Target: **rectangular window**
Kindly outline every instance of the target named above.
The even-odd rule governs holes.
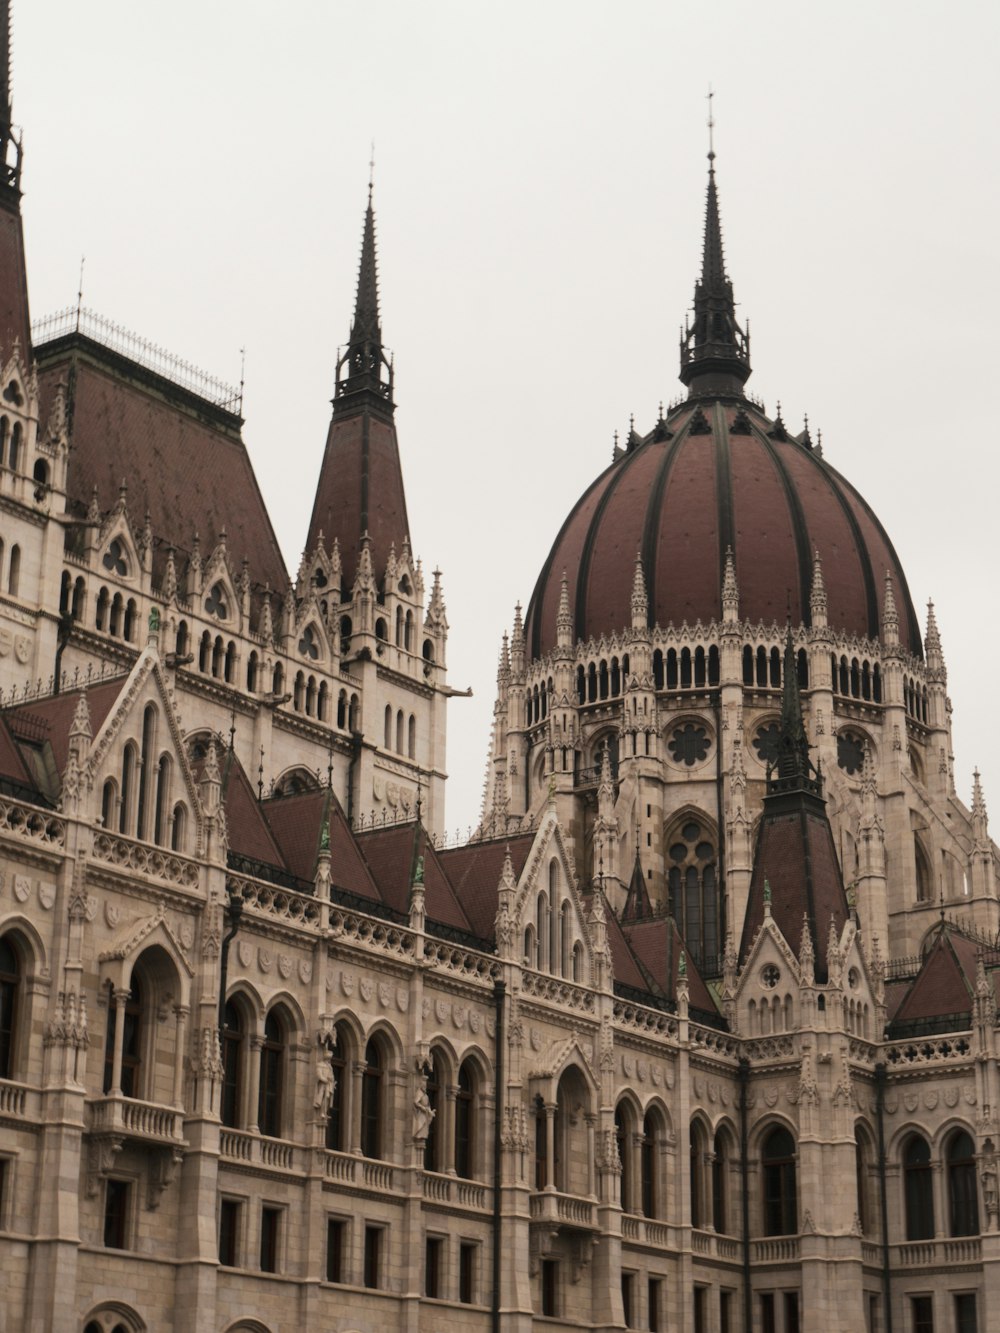
[[[363,1281],[365,1286],[372,1289],[379,1288],[382,1232],[381,1227],[366,1226],[364,1236],[364,1262]]]
[[[543,1316],[554,1317],[558,1314],[558,1261],[544,1258],[541,1263],[541,1312]]]
[[[799,1293],[795,1291],[785,1291],[784,1296],[784,1333],[800,1333],[799,1304]]]
[[[439,1237],[427,1237],[425,1247],[425,1296],[432,1298],[439,1298],[441,1294],[441,1277],[443,1246],[443,1240]]]
[[[326,1281],[333,1283],[340,1283],[344,1281],[345,1240],[346,1223],[341,1219],[328,1218],[327,1230]]]
[[[238,1200],[223,1198],[220,1203],[218,1244],[220,1264],[227,1267],[238,1267],[239,1231],[241,1205]]]
[[[460,1245],[459,1258],[459,1301],[468,1304],[474,1303],[476,1296],[476,1276],[478,1252],[478,1244],[464,1242]]]
[[[927,1295],[911,1297],[912,1333],[934,1333],[933,1306],[932,1296]]]
[[[658,1278],[648,1278],[647,1305],[647,1323],[651,1333],[660,1333],[662,1321],[662,1280]]]
[[[9,1201],[11,1174],[11,1159],[0,1157],[0,1231],[9,1229],[7,1208]]]
[[[633,1319],[634,1309],[634,1274],[628,1273],[622,1273],[621,1278],[622,1301],[624,1322],[627,1328],[634,1327]]]
[[[955,1311],[955,1325],[956,1333],[978,1333],[976,1293],[961,1293],[954,1296]]]
[[[763,1293],[760,1298],[761,1310],[761,1323],[762,1333],[776,1333],[775,1310],[775,1302],[773,1293]]]
[[[707,1288],[695,1286],[694,1291],[694,1333],[707,1333],[706,1314]]]
[[[260,1242],[260,1270],[266,1272],[278,1272],[280,1233],[282,1208],[265,1206],[261,1209]]]
[[[728,1290],[721,1290],[719,1300],[720,1320],[719,1325],[720,1333],[732,1333],[732,1313],[733,1293]]]
[[[130,1182],[116,1179],[108,1179],[106,1183],[104,1221],[104,1246],[108,1248],[126,1249]]]
[[[880,1333],[879,1308],[879,1296],[868,1292],[866,1307],[866,1316],[867,1320],[866,1333]]]

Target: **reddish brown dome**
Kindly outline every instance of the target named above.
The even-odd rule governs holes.
[[[570,512],[543,567],[529,605],[525,626],[528,658],[542,657],[554,647],[561,578],[566,571],[576,641],[620,631],[628,626],[636,552],[640,552],[648,592],[650,625],[720,621],[725,552],[733,547],[742,620],[784,623],[790,608],[792,623],[810,623],[809,599],[814,551],[821,555],[831,628],[874,639],[879,637],[887,569],[892,576],[902,646],[914,654],[922,653],[919,629],[902,568],[883,526],[858,492],[807,443],[790,437],[737,391],[731,395],[697,395],[681,405],[643,441],[633,436],[630,449],[595,480]]]

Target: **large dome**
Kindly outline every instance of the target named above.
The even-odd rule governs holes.
[[[713,155],[710,151],[702,268],[695,290],[693,320],[682,339],[680,376],[690,393],[644,440],[631,433],[626,450],[589,487],[566,519],[535,586],[525,624],[527,652],[536,659],[554,648],[562,578],[567,578],[575,641],[622,631],[631,623],[631,599],[637,551],[641,557],[652,625],[708,623],[722,619],[721,593],[727,547],[733,551],[743,621],[810,623],[810,594],[814,554],[820,553],[828,601],[828,621],[833,630],[875,640],[879,635],[888,571],[897,603],[900,644],[915,655],[921,654],[920,632],[901,566],[886,532],[860,494],[813,447],[806,433],[794,439],[743,392],[751,371],[749,336],[738,323],[732,285],[725,270]]]
[[[748,399],[711,396],[690,398],[643,440],[633,435],[628,450],[594,481],[573,508],[558,535],[533,591],[525,626],[528,657],[542,657],[554,647],[562,576],[567,578],[575,641],[620,631],[628,625],[636,555],[640,553],[647,588],[650,624],[708,623],[722,618],[721,593],[727,547],[733,547],[742,620],[808,623],[814,551],[821,557],[831,628],[874,639],[879,636],[887,570],[890,574],[898,610],[900,644],[915,655],[922,651],[919,628],[900,563],[883,526],[859,493],[804,439],[791,437]]]

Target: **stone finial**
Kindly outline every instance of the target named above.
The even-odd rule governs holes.
[[[827,944],[827,965],[829,980],[834,984],[840,984],[843,961],[840,949],[839,940],[835,918],[831,912]]]
[[[521,604],[517,603],[515,607],[512,633],[511,638],[511,679],[522,680],[525,666],[525,658],[526,648]]]
[[[935,614],[933,601],[929,600],[928,606],[925,641],[925,656],[929,682],[936,684],[945,684],[947,680],[947,673],[940,636]]]
[[[267,583],[263,592],[261,611],[259,631],[266,644],[270,645],[273,641],[273,620],[270,585]]]
[[[897,647],[899,643],[899,622],[891,571],[886,568],[884,586],[884,595],[882,621],[882,636],[884,644],[888,647]]]
[[[371,548],[371,539],[366,531],[361,537],[361,546],[354,586],[354,592],[355,596],[361,593],[372,593],[375,589],[375,582]]]
[[[722,598],[723,618],[724,622],[736,622],[739,617],[739,591],[735,568],[735,559],[732,547],[728,546],[726,551],[722,589]]]
[[[176,600],[178,583],[174,547],[170,546],[167,551],[167,556],[162,589],[164,601],[168,604],[172,603]]]
[[[636,556],[631,599],[632,629],[646,629],[648,625],[648,598],[642,565],[640,552],[637,550]]]
[[[86,692],[81,690],[77,703],[70,729],[69,736],[71,742],[81,740],[88,743],[92,738],[92,730],[89,709]]]
[[[827,626],[827,615],[828,605],[821,559],[819,551],[814,550],[813,569],[810,597],[810,612],[813,627],[820,628]]]
[[[557,644],[561,647],[571,647],[573,639],[573,619],[570,607],[567,575],[564,568],[562,575],[557,616]]]
[[[763,900],[764,914],[765,918],[771,918],[772,892],[769,881],[765,876],[763,894]]]
[[[979,770],[974,770],[974,777],[971,810],[974,838],[976,850],[989,849],[989,838],[987,810],[983,792]]]
[[[442,631],[447,630],[448,626],[446,615],[446,610],[441,581],[441,572],[440,568],[435,568],[432,576],[433,580],[431,594],[428,604],[425,620],[430,627]]]
[[[803,984],[812,985],[815,979],[815,955],[811,930],[807,913],[804,912],[799,957]]]

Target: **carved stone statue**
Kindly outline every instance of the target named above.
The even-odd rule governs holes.
[[[427,1067],[418,1061],[417,1068],[416,1091],[413,1103],[413,1137],[415,1141],[426,1142],[436,1112],[431,1106],[427,1091]]]
[[[330,1059],[332,1044],[329,1034],[324,1033],[319,1035],[316,1066],[316,1087],[314,1099],[314,1106],[319,1118],[324,1120],[328,1118],[336,1088],[336,1082]]]

